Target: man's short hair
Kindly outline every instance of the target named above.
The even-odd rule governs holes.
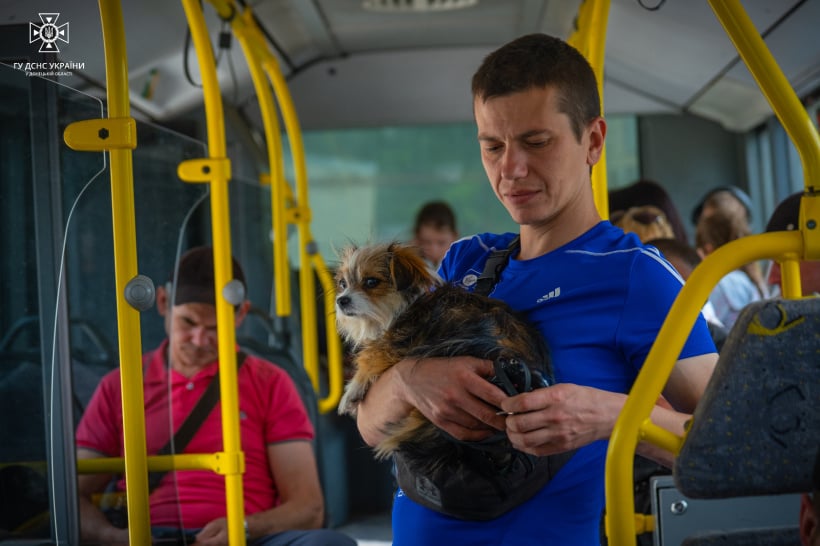
[[[174,306],[188,303],[203,303],[215,306],[214,263],[212,247],[194,247],[180,257],[177,271],[176,286],[174,292]],[[247,286],[243,270],[237,260],[232,257],[233,273],[233,278],[241,282],[243,287]],[[168,282],[174,283],[173,272]]]
[[[779,231],[790,231],[798,228],[800,203],[802,192],[797,192],[784,199],[776,208],[770,218],[766,226],[766,232]]]
[[[536,88],[557,87],[559,94],[559,110],[570,118],[571,126],[576,137],[580,141],[584,129],[595,119],[601,115],[601,106],[596,77],[590,64],[579,51],[562,40],[545,34],[537,33],[523,36],[510,42],[491,53],[486,57],[472,78],[472,92],[474,100],[486,100]]]
[[[450,206],[445,201],[433,201],[427,203],[421,208],[417,214],[415,223],[414,232],[417,234],[421,227],[427,225],[431,226],[437,230],[441,230],[448,229],[454,233],[457,233],[455,215]]]

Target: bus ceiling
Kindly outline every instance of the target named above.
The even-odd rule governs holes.
[[[249,6],[278,56],[304,129],[333,128],[471,121],[468,83],[473,70],[488,52],[516,36],[540,31],[567,38],[573,31],[581,0],[411,0],[283,0],[279,1],[239,0],[239,4]],[[716,121],[729,130],[741,132],[756,127],[773,113],[705,0],[611,0],[606,45],[604,98],[606,114],[687,113]],[[129,79],[135,115],[161,122],[173,119],[201,105],[200,77],[181,3],[162,0],[123,2],[129,64]],[[749,0],[742,3],[800,98],[820,87],[820,43],[815,39],[820,13],[820,0]],[[62,82],[82,90],[100,94],[105,80],[102,40],[96,2],[5,1],[2,16],[5,23],[36,21],[39,13],[59,11],[60,23],[70,23],[70,40],[60,44],[60,60],[84,64]],[[236,42],[220,41],[219,30],[228,28],[206,2],[205,10],[219,64],[218,69],[225,98],[257,126],[261,126],[254,92],[241,50]]]

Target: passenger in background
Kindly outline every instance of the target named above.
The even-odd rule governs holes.
[[[723,277],[714,289],[709,297],[721,322],[730,330],[742,308],[752,302],[768,297],[768,290],[759,263],[751,262]],[[696,244],[699,254],[703,257],[707,256],[723,245],[751,234],[748,223],[743,217],[727,214],[721,211],[715,211],[710,214],[701,216],[696,233]]]
[[[701,262],[701,258],[696,249],[690,245],[671,238],[650,240],[645,244],[655,246],[678,272],[686,282],[696,266]],[[703,315],[706,320],[716,348],[720,351],[728,335],[728,330],[718,317],[711,302],[707,300],[702,310]]]
[[[661,237],[673,237],[681,242],[688,243],[687,233],[680,213],[668,193],[658,182],[648,179],[641,179],[626,187],[609,191],[609,202],[610,220],[613,224],[618,225],[614,219],[633,207],[654,206],[663,213],[665,222],[672,231],[673,235],[661,235],[649,236],[645,239]]]
[[[284,370],[262,359],[241,353],[237,355],[241,442],[244,458],[243,484],[246,537],[253,546],[355,546],[355,540],[335,531],[323,529],[324,504],[313,447],[314,430],[293,382]],[[210,384],[218,379],[218,344],[212,248],[199,246],[181,257],[176,275],[172,275],[168,284],[157,288],[157,311],[164,317],[167,337],[159,347],[143,356],[147,453],[156,454],[166,445],[184,441],[171,436],[195,409]],[[213,546],[227,544],[225,477],[209,470],[169,471],[154,479],[149,503],[152,537]],[[120,369],[116,369],[103,378],[80,422],[76,433],[77,459],[124,456]],[[128,544],[128,530],[114,525],[92,501],[92,495],[104,491],[112,476],[101,474],[80,474],[78,480],[81,533],[84,543]],[[189,453],[216,453],[222,451],[221,413],[218,407],[205,405],[204,417],[185,448],[177,451]],[[251,304],[245,299],[235,306],[235,324],[239,327]],[[233,278],[244,286],[244,275],[238,262],[233,259]],[[123,491],[124,480],[117,480],[117,489]]]
[[[779,231],[789,231],[797,229],[799,220],[799,210],[802,191],[785,198],[776,208],[768,222],[766,228],[766,232]],[[800,267],[802,296],[820,296],[820,261],[800,261]],[[781,273],[780,265],[772,261],[768,276],[768,283],[773,296],[780,293]]]
[[[743,222],[748,226],[750,226],[752,215],[752,202],[750,197],[742,190],[735,186],[731,185],[718,187],[711,190],[703,197],[693,211],[691,217],[693,225],[697,227],[701,219],[707,218],[716,212],[721,212],[724,214]],[[751,231],[751,227],[747,228]]]
[[[651,204],[638,207],[632,207],[624,211],[618,211],[610,217],[611,223],[628,233],[635,233],[643,243],[652,239],[665,238],[672,238],[674,235],[672,228],[666,216],[661,210]]]
[[[455,215],[451,207],[445,201],[433,201],[425,204],[418,212],[415,219],[413,244],[420,249],[424,258],[437,270],[452,242],[458,239],[458,234]]]

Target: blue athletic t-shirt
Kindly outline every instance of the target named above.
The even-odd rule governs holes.
[[[683,282],[655,248],[642,245],[637,237],[603,221],[581,236],[554,251],[530,260],[510,260],[491,296],[506,301],[512,308],[525,313],[546,338],[551,354],[557,380],[625,394],[631,387]],[[398,490],[393,509],[393,546],[478,545],[598,545],[600,541],[600,520],[604,503],[604,467],[608,441],[600,440],[581,448],[540,492],[519,507],[491,521],[481,522],[458,520],[419,506]],[[440,274],[453,284],[472,290],[491,251],[508,247],[515,234],[480,234],[455,242],[441,263]],[[679,358],[716,352],[706,324],[699,316]]]

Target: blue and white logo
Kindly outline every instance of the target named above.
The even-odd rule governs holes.
[[[561,289],[562,288],[558,287],[553,290],[542,296],[538,299],[536,303],[542,303],[549,300],[556,298],[561,295]]]

